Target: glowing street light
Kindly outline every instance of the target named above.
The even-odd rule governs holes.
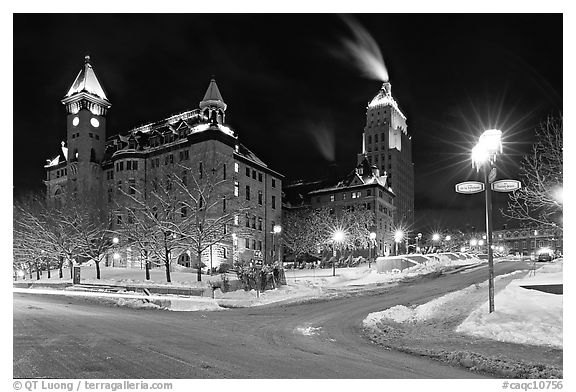
[[[448,234],[445,238],[446,241],[450,241],[451,240],[451,236],[449,235]]]
[[[491,314],[494,310],[494,272],[492,242],[492,198],[490,182],[490,173],[496,160],[497,154],[502,153],[502,140],[501,142],[502,131],[495,129],[491,129],[485,131],[480,137],[478,143],[472,150],[471,159],[472,157],[472,164],[478,171],[484,167],[484,179],[486,214],[486,236],[488,248],[489,294],[489,311]]]
[[[375,257],[375,241],[377,236],[375,232],[371,232],[369,235],[369,237],[371,241],[371,254],[369,258],[369,268],[371,268],[371,263],[372,257]]]
[[[334,245],[339,245],[344,241],[345,237],[345,233],[342,229],[339,229],[335,230],[332,237],[333,243],[333,249],[335,254],[334,257],[336,254],[336,250],[334,249]],[[335,256],[333,259],[333,276],[335,276]]]
[[[434,233],[432,237],[432,240],[435,241],[439,241],[440,239],[440,234],[436,233]]]
[[[273,226],[272,235],[272,263],[274,263],[276,251],[275,253],[275,243],[274,245],[276,235],[280,234],[281,232],[281,226],[279,225],[275,225]]]
[[[394,235],[395,245],[396,245],[395,250],[396,250],[395,254],[398,255],[398,244],[402,241],[404,237],[404,233],[403,231],[399,229],[398,231],[397,229]]]
[[[484,240],[479,240],[478,243],[479,246],[483,246],[484,244]]]
[[[114,237],[112,240],[113,244],[116,245],[119,243],[119,239],[118,237]]]
[[[474,247],[475,246],[479,243],[478,242],[476,239],[471,239],[470,241],[470,245]]]

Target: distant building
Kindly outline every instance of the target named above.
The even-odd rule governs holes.
[[[381,176],[378,167],[371,165],[366,158],[343,180],[333,186],[309,192],[312,208],[328,208],[330,212],[338,215],[344,211],[371,210],[374,214],[374,223],[372,229],[376,234],[376,248],[377,254],[389,254],[392,248],[392,244],[389,233],[393,231],[393,218],[395,208],[393,204],[395,195],[389,185],[386,176]]]
[[[401,111],[391,93],[391,86],[390,82],[385,82],[379,92],[369,103],[367,107],[366,120],[363,137],[363,146],[362,151],[358,156],[358,164],[366,157],[371,164],[379,168],[380,172],[385,175],[396,196],[394,202],[396,208],[394,219],[395,225],[407,228],[412,228],[414,223],[414,164],[412,158],[412,142],[407,130],[406,117]]]
[[[106,138],[106,117],[111,104],[97,78],[87,55],[85,63],[62,102],[65,106],[67,115],[67,141],[62,143],[61,154],[49,160],[46,165],[46,195],[49,203],[60,204],[67,192],[89,192],[98,196],[103,207],[113,211],[123,192],[145,191],[157,186],[158,182],[169,181],[171,176],[181,175],[179,163],[195,166],[201,171],[218,161],[227,194],[236,196],[251,207],[251,213],[246,216],[239,216],[233,225],[242,228],[242,235],[235,236],[236,228],[231,227],[229,239],[210,248],[211,254],[202,255],[206,260],[210,257],[215,267],[223,262],[232,263],[234,257],[244,260],[257,259],[272,260],[272,229],[275,224],[281,224],[281,193],[283,176],[271,169],[249,149],[240,143],[236,132],[225,125],[226,104],[221,95],[215,80],[211,80],[203,99],[197,108]],[[127,251],[121,265],[130,266],[140,266],[140,262]],[[183,265],[190,266],[190,255],[186,251],[172,257]],[[114,223],[116,229],[125,222],[119,210]]]
[[[412,151],[411,138],[407,132],[406,118],[392,96],[390,83],[386,82],[378,93],[367,105],[366,121],[362,141],[362,151],[357,155],[358,163],[355,169],[344,179],[327,178],[316,181],[298,181],[284,185],[284,208],[286,213],[302,207],[327,208],[337,213],[343,209],[365,208],[373,211],[375,215],[374,230],[377,235],[377,254],[389,254],[394,244],[394,231],[401,228],[408,236],[414,225],[414,165],[412,159]]]

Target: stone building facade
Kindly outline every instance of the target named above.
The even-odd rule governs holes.
[[[197,108],[111,136],[107,138],[106,117],[111,104],[99,82],[88,57],[85,63],[62,102],[66,106],[67,122],[67,141],[62,143],[62,154],[47,161],[45,185],[48,202],[57,205],[63,202],[65,194],[69,192],[87,192],[94,195],[102,207],[114,212],[113,230],[126,223],[120,206],[128,199],[126,195],[144,194],[174,178],[182,179],[187,174],[183,168],[199,172],[218,170],[223,194],[232,195],[238,202],[222,208],[233,208],[238,205],[248,206],[250,213],[235,216],[226,239],[212,246],[202,255],[204,263],[216,267],[221,263],[231,263],[235,260],[256,260],[271,261],[273,252],[272,227],[281,224],[281,193],[283,176],[270,168],[250,150],[240,142],[237,134],[225,122],[226,106],[215,80],[211,80],[204,97]],[[129,247],[124,247],[119,265],[140,267],[141,261],[132,255]],[[191,264],[190,252],[181,251],[171,256],[185,267]],[[275,249],[279,251],[277,239]]]

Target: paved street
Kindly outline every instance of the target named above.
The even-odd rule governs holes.
[[[15,378],[316,378],[479,378],[478,374],[437,362],[383,349],[364,339],[361,334],[361,321],[369,313],[396,305],[421,304],[441,295],[488,279],[485,266],[465,274],[455,274],[417,281],[382,290],[377,294],[297,305],[272,305],[256,308],[232,309],[220,312],[177,312],[116,308],[69,297],[14,294],[14,361],[13,374]],[[527,268],[527,263],[510,261],[496,264],[496,275]]]

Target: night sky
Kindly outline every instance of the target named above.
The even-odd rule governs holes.
[[[59,145],[66,135],[64,106],[60,102],[82,66],[85,54],[91,54],[94,69],[112,105],[108,115],[108,136],[197,107],[214,75],[227,106],[227,123],[238,133],[241,142],[289,180],[324,177],[330,164],[335,162],[342,176],[354,168],[360,150],[367,102],[379,91],[382,81],[368,78],[346,58],[342,40],[353,36],[351,31],[337,14],[104,15],[14,15],[14,147],[14,196],[43,189],[45,159],[59,155]],[[457,195],[453,188],[457,182],[480,178],[471,168],[469,152],[484,129],[500,128],[504,137],[504,154],[498,162],[499,178],[516,178],[521,157],[533,141],[533,128],[548,115],[562,111],[562,14],[368,14],[353,16],[375,40],[382,53],[390,79],[393,94],[406,117],[413,144],[417,230],[483,227],[483,195]],[[496,209],[505,206],[506,195],[496,195]],[[497,217],[495,229],[505,223]]]

